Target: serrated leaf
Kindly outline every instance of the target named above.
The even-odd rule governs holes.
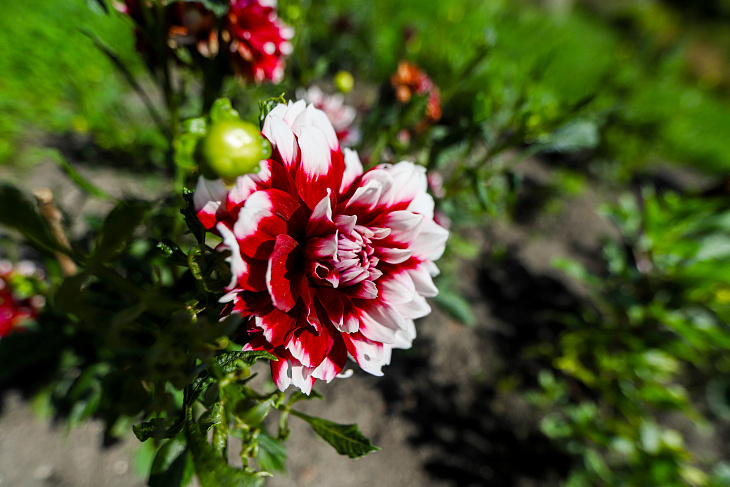
[[[263,485],[264,479],[261,473],[238,469],[229,466],[225,459],[209,443],[192,416],[192,408],[188,408],[186,416],[186,433],[189,447],[192,453],[196,473],[202,487],[259,487]]]
[[[183,441],[179,439],[171,439],[162,445],[155,456],[149,475],[148,485],[151,487],[183,487],[189,484],[192,479],[195,469],[191,453]]]
[[[0,183],[0,223],[16,230],[35,244],[47,250],[57,250],[58,246],[52,236],[45,221],[40,214],[35,200],[25,193],[9,183]]]
[[[114,258],[123,252],[131,240],[135,230],[145,219],[150,209],[150,205],[145,202],[132,200],[134,201],[122,202],[110,212],[105,221],[93,252],[90,258],[97,262],[105,262]]]
[[[339,454],[346,455],[351,458],[359,458],[371,452],[380,450],[380,448],[372,444],[370,440],[363,435],[356,424],[348,424],[344,425],[320,418],[313,417],[292,409],[291,414],[300,418],[307,422],[319,436],[332,445]]]
[[[468,326],[474,326],[476,323],[476,318],[472,310],[471,305],[465,298],[458,294],[447,289],[441,289],[436,297],[433,298],[436,303],[444,309],[449,314],[456,319]]]
[[[236,351],[234,352],[227,352],[220,355],[216,359],[217,363],[221,366],[224,372],[230,372],[239,368],[241,368],[241,364],[244,366],[249,367],[253,366],[259,359],[277,360],[277,357],[268,352],[262,351]]]

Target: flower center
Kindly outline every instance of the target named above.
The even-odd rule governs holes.
[[[383,275],[377,268],[380,259],[375,256],[376,252],[374,242],[385,237],[390,233],[389,229],[378,228],[374,229],[359,225],[354,225],[354,220],[348,224],[339,224],[336,232],[327,238],[308,239],[306,252],[308,261],[306,266],[308,274],[313,281],[319,284],[336,288],[342,288],[356,285],[365,281],[373,282]]]

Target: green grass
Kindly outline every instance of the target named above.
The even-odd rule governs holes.
[[[53,0],[6,0],[3,4],[3,14],[0,18],[0,44],[5,46],[0,52],[0,126],[0,165],[10,161],[19,164],[28,163],[32,157],[24,148],[38,143],[43,133],[91,133],[96,143],[103,148],[118,149],[153,138],[148,132],[150,125],[137,100],[129,95],[129,88],[106,57],[82,31],[88,31],[104,41],[136,72],[141,72],[141,63],[134,50],[132,27],[114,12],[110,15],[92,11],[84,0],[57,1]]]

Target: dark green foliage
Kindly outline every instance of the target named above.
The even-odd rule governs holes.
[[[9,183],[1,182],[0,187],[0,223],[19,232],[32,243],[46,250],[53,250],[58,248],[45,221],[41,216],[36,202],[31,197]]]
[[[356,424],[345,425],[339,424],[320,418],[312,417],[296,411],[292,411],[292,414],[306,421],[319,436],[333,446],[339,454],[346,455],[352,458],[357,458],[374,451],[378,451],[381,449],[371,444],[369,439],[363,436]]]

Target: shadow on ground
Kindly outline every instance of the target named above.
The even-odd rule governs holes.
[[[558,319],[562,313],[576,312],[582,302],[563,283],[549,276],[534,274],[515,258],[509,255],[497,261],[485,262],[478,275],[478,285],[489,309],[489,327],[481,327],[472,334],[473,339],[479,341],[478,348],[495,355],[488,360],[498,365],[491,370],[454,371],[448,380],[439,379],[450,374],[436,373],[432,358],[441,344],[437,336],[420,337],[416,351],[396,354],[388,373],[378,385],[391,413],[400,414],[416,428],[410,439],[412,446],[429,451],[424,467],[429,476],[462,487],[490,485],[510,487],[557,486],[570,470],[572,458],[558,449],[539,429],[540,415],[516,392],[506,392],[501,384],[506,377],[516,378],[524,386],[532,387],[536,382],[537,371],[541,368],[536,360],[526,360],[524,352],[537,344],[556,341],[562,326]],[[465,394],[464,387],[472,390]]]

